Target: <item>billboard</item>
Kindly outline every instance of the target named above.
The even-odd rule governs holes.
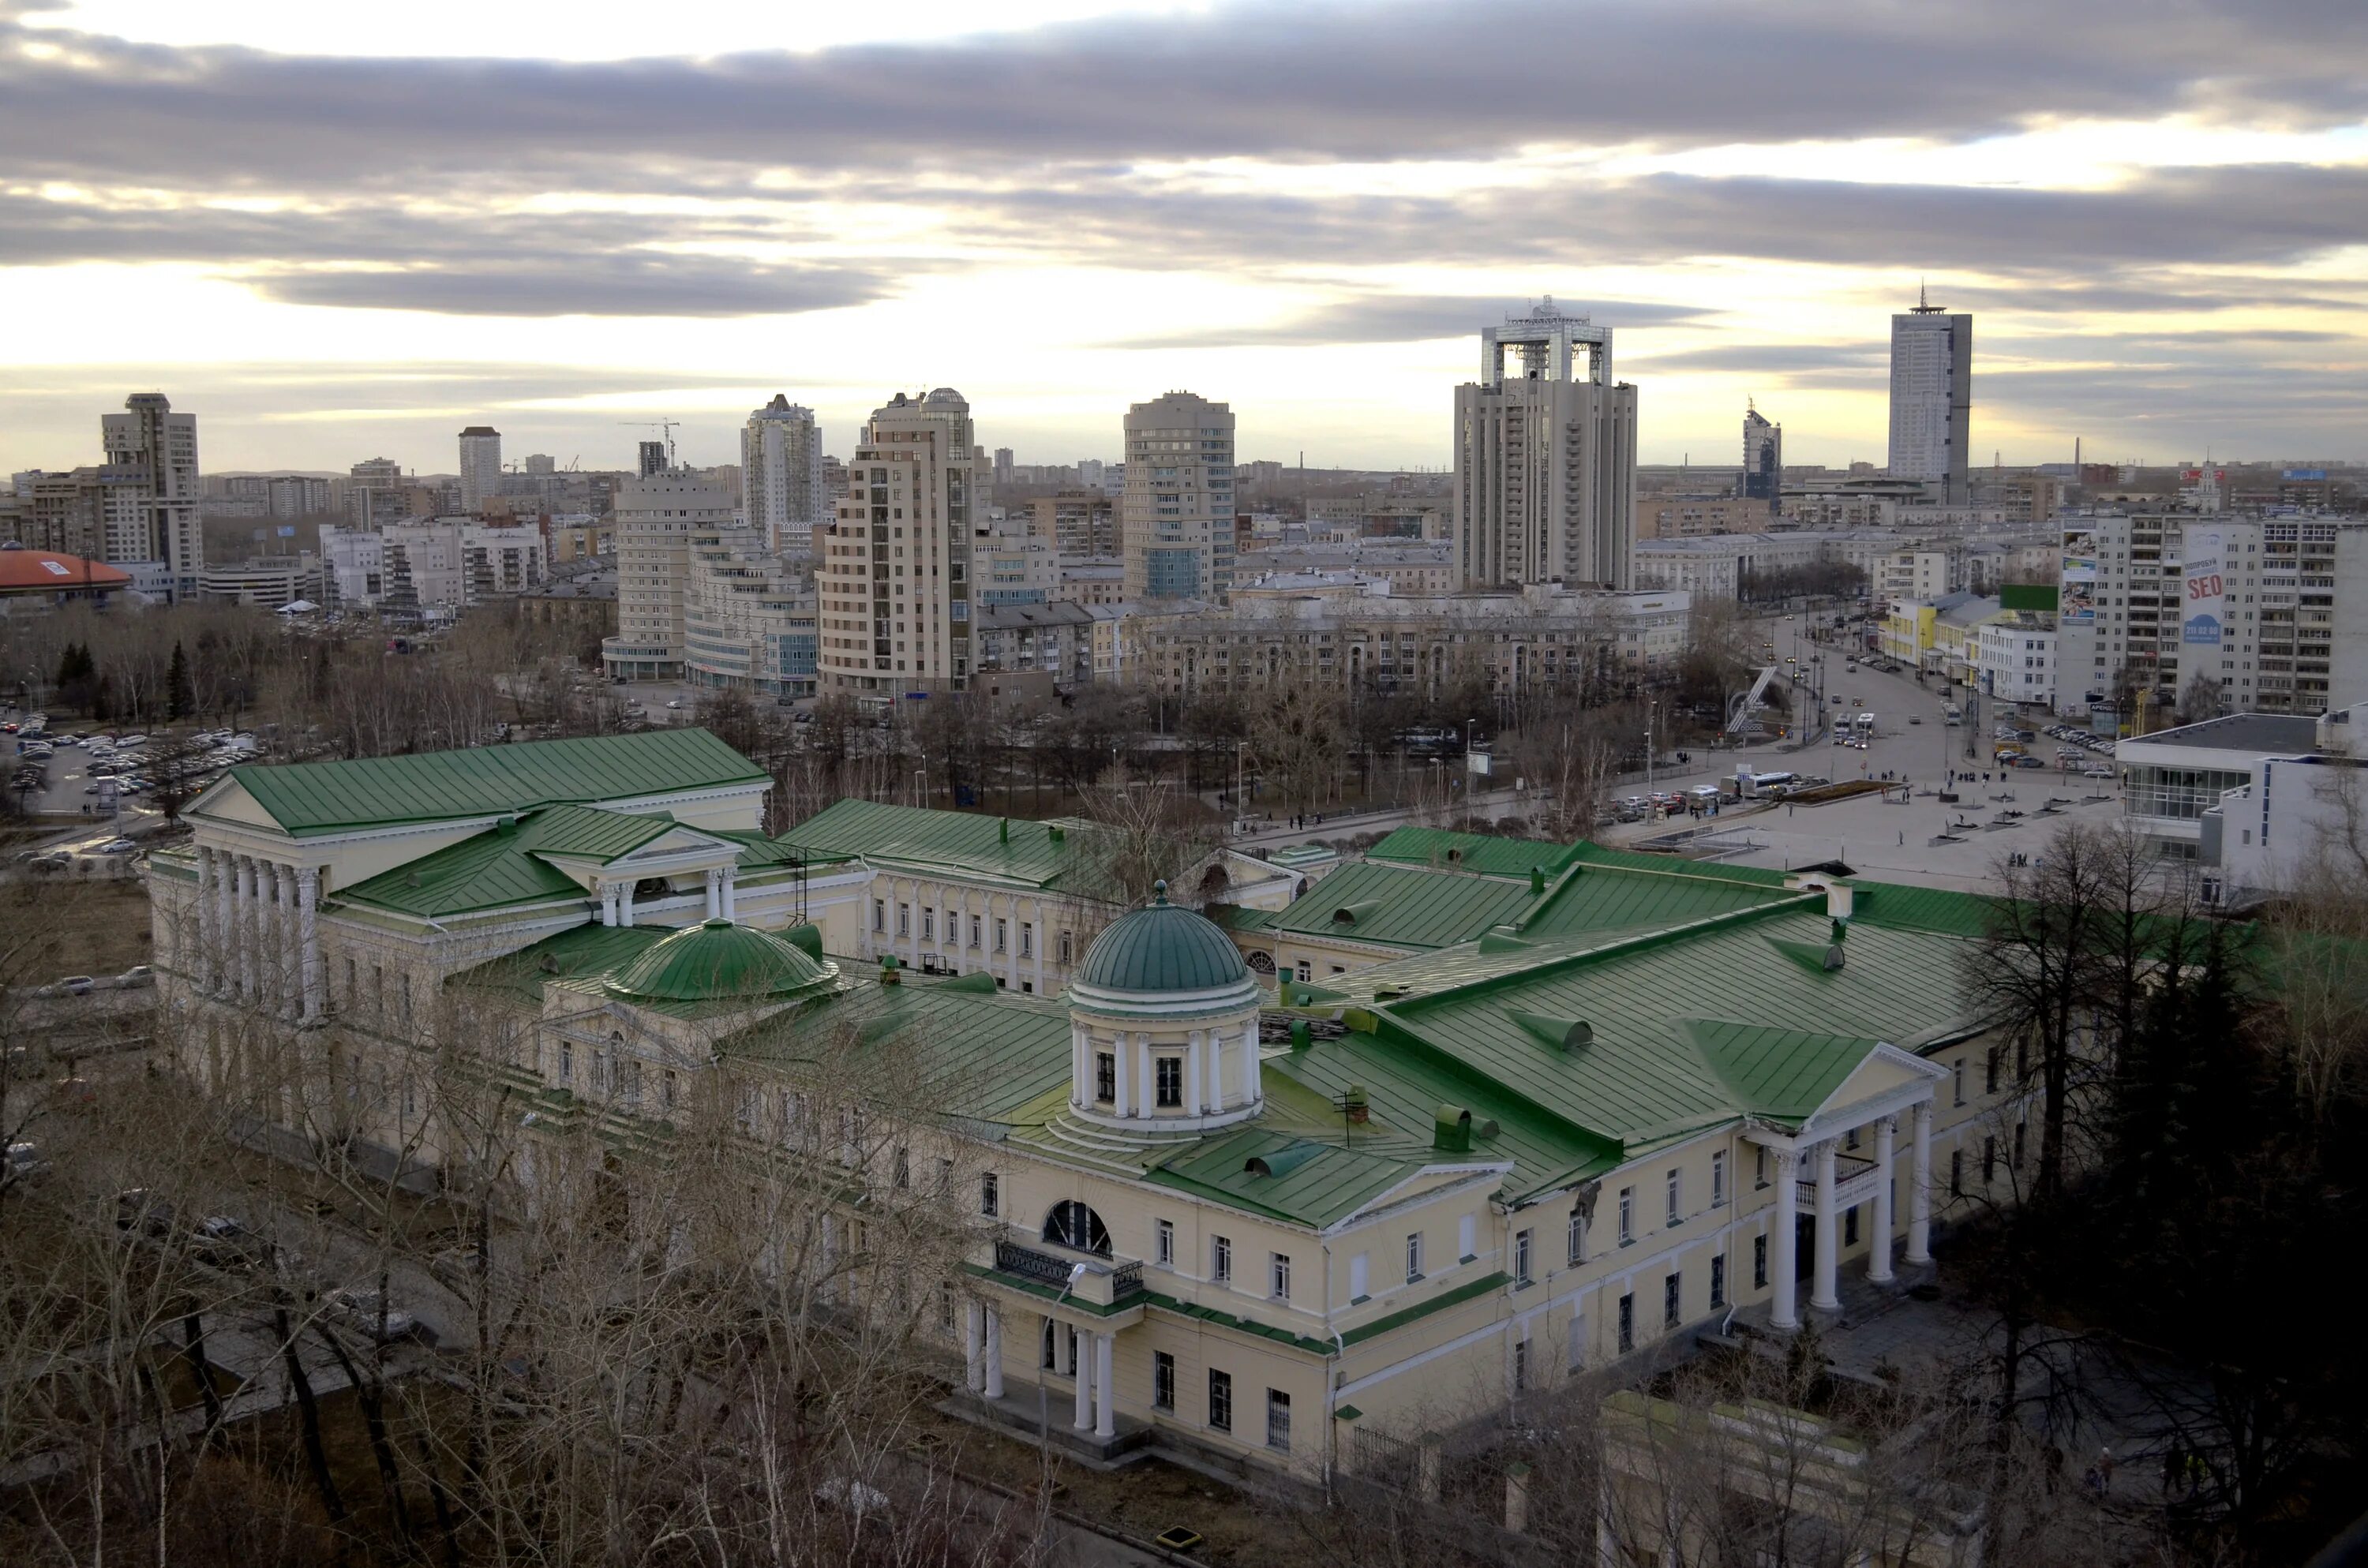
[[[2217,647],[2222,640],[2222,624],[2225,614],[2224,536],[2218,528],[2190,529],[2186,536],[2184,574],[2185,585],[2181,641],[2183,644]]]
[[[2296,468],[2283,470],[2281,478],[2287,481],[2326,481],[2328,472],[2323,468]]]
[[[2090,624],[2094,621],[2094,591],[2098,574],[2096,558],[2092,555],[2067,554],[2064,555],[2061,574],[2062,583],[2059,608],[2059,625]]]

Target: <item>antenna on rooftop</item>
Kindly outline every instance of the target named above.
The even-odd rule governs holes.
[[[1919,289],[1918,304],[1914,308],[1914,313],[1941,313],[1943,307],[1931,304],[1929,300],[1929,295],[1925,281],[1919,277]]]

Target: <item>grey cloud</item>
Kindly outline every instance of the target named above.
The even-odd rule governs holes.
[[[726,317],[809,312],[860,304],[890,292],[887,278],[841,267],[772,267],[707,257],[598,256],[475,262],[462,267],[396,271],[306,271],[278,274],[257,281],[259,291],[290,303],[506,316],[599,315]]]
[[[1127,350],[1409,342],[1464,337],[1535,301],[1500,296],[1413,296],[1371,295],[1342,301],[1282,321],[1123,340],[1107,346]],[[1710,313],[1703,309],[1654,302],[1557,301],[1561,309],[1623,328],[1665,325],[1692,321]]]
[[[1879,372],[1886,363],[1887,347],[1878,344],[1841,345],[1732,343],[1673,351],[1647,352],[1628,356],[1629,367],[1640,375],[1668,370],[1763,371],[1793,382],[1800,372],[1845,369]]]
[[[0,20],[0,146],[21,176],[152,179],[205,186],[394,187],[431,172],[496,182],[556,170],[605,187],[778,163],[813,170],[1053,165],[1202,156],[1382,159],[1482,156],[1525,145],[1701,144],[1871,136],[1973,138],[2064,114],[2149,117],[2181,110],[2257,123],[2348,123],[2368,108],[2368,10],[2327,0],[1987,0],[1975,15],[1961,7],[1835,0],[1737,9],[1705,0],[1645,5],[1497,0],[1452,6],[1395,3],[1223,6],[1198,17],[1123,17],[981,40],[581,64],[526,61],[300,58],[245,49],[170,50],[85,37],[60,58],[34,58],[11,44],[31,30]]]
[[[2009,290],[1960,286],[1950,290],[1950,303],[1966,309],[1997,309],[2030,313],[2130,313],[2154,312],[2180,315],[2245,309],[2317,309],[2351,311],[2368,308],[2368,295],[2340,293],[2342,285],[2330,281],[2239,277],[2214,279],[2208,288],[2131,280],[2102,284],[2072,284]]]

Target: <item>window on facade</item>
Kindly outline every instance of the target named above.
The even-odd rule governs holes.
[[[1711,1261],[1710,1286],[1710,1307],[1714,1310],[1725,1306],[1725,1297],[1726,1256],[1722,1254],[1713,1256]]]
[[[1526,1392],[1529,1386],[1530,1340],[1523,1338],[1515,1341],[1513,1345],[1513,1391],[1517,1393]]]
[[[662,1102],[665,1108],[670,1109],[675,1107],[677,1096],[677,1081],[676,1074],[672,1069],[665,1069],[662,1077]]]
[[[1713,1208],[1723,1207],[1726,1200],[1726,1154],[1723,1152],[1714,1152],[1712,1157],[1712,1184],[1711,1203]]]
[[[999,1177],[998,1173],[987,1172],[981,1176],[980,1202],[980,1211],[984,1216],[999,1217],[1000,1204]]]
[[[874,899],[873,903],[873,912],[874,915],[873,929],[875,933],[884,933],[886,929],[885,919],[885,903],[883,900]]]
[[[1073,961],[1074,935],[1072,931],[1064,929],[1059,935],[1058,954],[1060,962],[1064,965]]]
[[[1632,1244],[1634,1239],[1634,1195],[1633,1187],[1624,1187],[1619,1192],[1618,1206],[1618,1239],[1621,1245]]]
[[[1624,1354],[1634,1349],[1634,1299],[1633,1293],[1624,1293],[1619,1299],[1617,1315],[1617,1346],[1620,1353]]]
[[[1985,1094],[1994,1094],[1998,1091],[2003,1048],[1993,1044],[1988,1050],[1986,1058],[1985,1079]]]
[[[1269,1283],[1269,1294],[1275,1300],[1287,1301],[1291,1299],[1292,1260],[1287,1255],[1278,1253],[1270,1255]]]
[[[1963,1153],[1960,1148],[1951,1151],[1949,1173],[1949,1190],[1952,1196],[1962,1196],[1962,1173]]]
[[[1532,1232],[1526,1229],[1515,1233],[1513,1249],[1514,1277],[1517,1285],[1526,1286],[1531,1282]]]
[[[910,906],[900,903],[897,906],[897,915],[896,935],[901,937],[910,936]]]
[[[1681,1275],[1674,1270],[1665,1278],[1664,1301],[1664,1328],[1676,1328],[1680,1322],[1681,1309]]]
[[[1962,1107],[1966,1104],[1965,1083],[1965,1058],[1958,1057],[1952,1063],[1952,1074],[1954,1107]]]
[[[1291,1402],[1289,1394],[1270,1388],[1268,1392],[1266,1441],[1269,1448],[1281,1451],[1289,1451],[1291,1445]]]
[[[1585,1217],[1582,1210],[1574,1207],[1568,1217],[1566,1231],[1566,1267],[1578,1267],[1584,1262],[1585,1247]]]
[[[1755,1187],[1765,1188],[1769,1184],[1769,1151],[1763,1146],[1756,1146],[1755,1151]]]
[[[925,906],[921,911],[921,937],[925,940],[934,940],[934,909]]]
[[[1019,956],[1023,958],[1032,958],[1033,952],[1032,922],[1022,922],[1020,927],[1020,937]]]
[[[1233,1381],[1229,1373],[1212,1369],[1209,1372],[1209,1407],[1208,1425],[1213,1429],[1224,1432],[1232,1431]]]
[[[1407,1234],[1406,1241],[1406,1278],[1408,1284],[1422,1278],[1423,1267],[1423,1238],[1420,1233]]]
[[[1096,1098],[1099,1103],[1115,1103],[1115,1055],[1110,1052],[1098,1052],[1096,1058]]]
[[[569,1084],[573,1082],[573,1060],[572,1044],[564,1040],[559,1045],[558,1066],[558,1076],[561,1084]]]
[[[1008,920],[999,917],[995,920],[995,937],[994,951],[1002,952],[1007,951],[1008,933]]]
[[[1682,1221],[1682,1187],[1681,1172],[1672,1169],[1666,1176],[1667,1223],[1674,1227]]]
[[[1155,1260],[1160,1267],[1173,1267],[1175,1256],[1175,1228],[1173,1222],[1165,1219],[1156,1221]]]
[[[968,946],[973,949],[980,947],[982,937],[982,917],[973,915],[969,921],[969,934]]]
[[[1986,1136],[1983,1142],[1982,1163],[1982,1180],[1986,1186],[1995,1180],[1997,1162],[1997,1140],[1995,1136]]]
[[[893,1185],[899,1189],[910,1189],[910,1160],[909,1150],[904,1146],[898,1146],[894,1151],[893,1167]]]
[[[1230,1284],[1233,1277],[1233,1258],[1230,1239],[1224,1236],[1213,1236],[1212,1240],[1211,1278],[1214,1283]]]
[[[1768,1237],[1763,1234],[1753,1238],[1753,1274],[1755,1290],[1765,1290],[1769,1285],[1768,1266]]]
[[[2023,1165],[2026,1146],[2027,1121],[2019,1121],[2014,1128],[2012,1163],[2018,1169]]]
[[[1176,1361],[1173,1354],[1164,1351],[1154,1351],[1153,1404],[1155,1408],[1172,1412],[1175,1408],[1176,1384]]]
[[[1156,1085],[1156,1104],[1161,1108],[1181,1108],[1184,1059],[1174,1056],[1161,1056],[1155,1060]]]

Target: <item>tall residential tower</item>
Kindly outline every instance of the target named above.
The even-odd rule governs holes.
[[[905,694],[965,689],[973,668],[970,568],[973,541],[985,533],[985,512],[976,496],[989,469],[976,443],[969,403],[951,388],[938,388],[916,399],[901,393],[875,413],[860,433],[834,523],[815,541],[820,611],[817,660],[819,690],[883,703]]]
[[[752,412],[743,430],[741,443],[744,511],[748,525],[762,529],[772,550],[804,554],[811,547],[814,529],[828,521],[820,429],[814,412],[777,393],[765,407]]]
[[[1636,388],[1612,380],[1612,329],[1559,311],[1549,295],[1533,311],[1481,332],[1481,380],[1455,392],[1455,460],[1452,556],[1461,580],[1468,588],[1552,582],[1627,588],[1634,575]],[[1519,350],[1520,372],[1507,375],[1507,349]],[[1583,356],[1585,379],[1576,372]]]
[[[150,392],[128,396],[124,413],[101,415],[106,464],[131,472],[105,525],[104,550],[109,562],[154,562],[168,567],[175,602],[195,599],[203,565],[203,542],[199,514],[199,478],[195,415],[173,413],[166,396]]]
[[[1918,306],[1892,317],[1888,472],[1895,478],[1917,480],[1936,487],[1942,505],[1965,505],[1969,499],[1971,382],[1974,320],[1969,313],[1947,314],[1919,291]]]
[[[474,514],[500,492],[501,459],[499,432],[485,425],[464,427],[458,437],[460,500],[462,511]]]
[[[1235,420],[1229,407],[1186,392],[1175,392],[1131,407],[1124,420],[1125,479],[1119,518],[1126,597],[1132,599],[1192,599],[1224,602],[1231,592],[1235,549],[1234,463]]]

